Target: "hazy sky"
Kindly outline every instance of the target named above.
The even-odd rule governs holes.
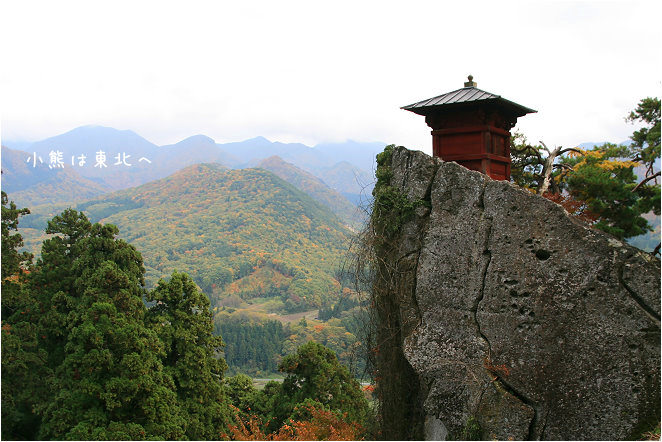
[[[193,134],[206,134],[219,142],[236,141],[261,135],[273,141],[313,143],[344,140],[379,141],[430,151],[431,137],[423,118],[399,107],[462,87],[467,75],[473,74],[478,87],[539,111],[519,119],[518,128],[531,140],[566,146],[587,141],[625,141],[635,128],[623,119],[642,97],[662,95],[661,31],[662,1],[573,2],[569,1],[358,1],[136,1],[1,1],[0,17],[2,139],[39,140],[88,123],[132,130],[158,144],[173,143]]]

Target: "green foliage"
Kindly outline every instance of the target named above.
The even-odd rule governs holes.
[[[281,178],[305,192],[317,201],[328,207],[346,224],[354,227],[358,227],[362,221],[358,215],[357,208],[345,198],[334,190],[331,189],[318,178],[313,175],[298,168],[284,161],[278,157],[270,157],[260,162],[258,167],[271,171]]]
[[[482,433],[480,425],[477,419],[472,415],[465,424],[461,435],[458,439],[461,440],[482,440]]]
[[[257,393],[257,389],[254,387],[252,378],[245,374],[240,373],[232,377],[228,377],[225,381],[227,395],[232,404],[242,409],[246,409],[250,408],[251,401],[251,397]]]
[[[214,336],[209,301],[187,275],[175,273],[169,281],[162,281],[147,297],[156,304],[148,313],[142,299],[145,294],[143,259],[133,246],[116,238],[119,229],[112,225],[93,224],[81,213],[69,209],[49,221],[47,231],[52,237],[44,242],[40,258],[28,275],[13,280],[21,296],[5,300],[5,285],[11,278],[3,281],[3,311],[6,301],[12,312],[2,323],[2,399],[3,439],[52,439],[216,439],[225,428],[231,414],[222,388],[222,375],[226,365],[220,357],[221,339]]]
[[[597,215],[598,219],[594,226],[621,239],[640,235],[652,229],[643,215],[654,209],[659,210],[659,187],[657,191],[653,186],[642,186],[638,192],[633,191],[638,182],[633,170],[634,163],[620,160],[628,153],[626,147],[609,144],[605,144],[583,154],[566,159],[567,163],[573,167],[573,172],[568,175],[566,184],[569,194],[574,198],[585,202],[591,212]]]
[[[642,122],[646,125],[631,136],[633,143],[629,146],[618,146],[608,143],[587,151],[578,148],[549,150],[543,146],[530,146],[523,135],[515,133],[511,141],[512,179],[516,184],[559,202],[567,209],[580,208],[578,217],[587,220],[594,219],[593,226],[621,239],[632,238],[653,230],[643,215],[651,212],[660,215],[660,186],[656,183],[660,172],[654,170],[654,162],[660,158],[660,101],[656,98],[647,98],[640,101],[638,106],[626,119],[632,122]],[[645,179],[637,178],[633,169],[643,163],[645,167]],[[549,187],[543,186],[545,167],[550,174]],[[549,154],[545,159],[542,155],[543,148]]]
[[[376,184],[373,190],[373,226],[378,230],[378,234],[388,237],[399,231],[403,224],[413,216],[415,209],[420,206],[427,205],[428,202],[421,200],[410,201],[407,196],[391,185],[391,179],[393,175],[390,165],[395,145],[387,145],[383,151],[377,155]]]
[[[341,326],[322,326],[317,320],[303,321],[290,328],[277,321],[246,322],[224,311],[214,326],[208,300],[188,275],[175,272],[169,280],[161,280],[150,293],[144,290],[145,270],[140,253],[125,241],[117,238],[118,230],[114,225],[92,224],[83,213],[68,209],[49,221],[40,257],[28,277],[17,285],[21,292],[9,322],[3,321],[3,380],[12,379],[3,383],[3,437],[66,439],[217,439],[230,422],[229,403],[283,420],[304,409],[299,406],[313,400],[353,417],[367,417],[360,388],[344,368],[334,375],[339,363],[332,351],[327,349],[326,360],[332,356],[333,362],[319,367],[326,373],[315,378],[323,392],[320,397],[308,399],[307,395],[318,394],[308,387],[300,394],[290,388],[286,394],[280,383],[271,382],[261,391],[255,390],[245,376],[233,379],[223,387],[223,372],[227,367],[222,357],[222,340],[213,334],[214,327],[232,338],[236,358],[243,357],[244,367],[266,356],[264,372],[273,371],[285,352],[283,343],[289,340],[288,348],[313,337],[338,348],[349,348],[356,339]],[[273,260],[261,267],[245,260],[236,271],[245,278],[266,273],[280,285],[287,271],[293,281],[298,271],[282,261]],[[327,291],[337,293],[341,287],[335,282]],[[263,291],[263,302],[269,302],[269,291]],[[333,395],[346,398],[327,403]],[[142,296],[153,306],[147,311]],[[334,382],[345,386],[335,391]],[[354,394],[346,393],[347,388],[355,388]],[[302,365],[318,362],[314,358]]]
[[[635,131],[631,137],[633,144],[629,146],[631,152],[630,157],[645,164],[647,169],[647,176],[653,172],[653,164],[655,160],[660,158],[661,153],[660,149],[661,143],[661,121],[660,99],[648,97],[641,100],[636,109],[629,114],[627,120],[631,122],[642,122],[647,126]]]
[[[354,293],[349,288],[344,288],[337,302],[331,305],[324,305],[319,310],[318,318],[321,320],[326,321],[332,318],[341,318],[342,313],[355,307],[360,303]]]
[[[143,321],[145,309],[142,299],[144,270],[141,256],[131,245],[115,238],[117,227],[110,225],[91,224],[85,216],[72,210],[68,210],[49,223],[48,232],[57,235],[44,244],[44,250],[35,270],[35,284],[42,286],[41,298],[61,323],[45,321],[43,332],[47,338],[46,346],[62,342],[65,350],[56,358],[51,358],[55,374],[53,399],[42,407],[43,420],[40,430],[40,437],[58,439],[110,439],[124,437],[169,439],[182,437],[184,425],[171,377],[164,371],[160,359],[164,347],[157,335],[146,327]]]
[[[225,170],[209,165],[199,165],[183,170],[165,179],[80,204],[77,208],[86,211],[92,219],[118,225],[123,238],[141,250],[145,260],[145,277],[148,288],[178,269],[187,271],[195,282],[210,298],[212,310],[226,318],[231,307],[239,314],[249,307],[254,312],[285,314],[310,311],[325,306],[335,306],[338,315],[342,313],[336,301],[344,290],[336,275],[337,264],[346,251],[346,241],[350,234],[329,211],[273,174],[263,170]],[[340,326],[318,333],[311,326],[307,332],[295,333],[297,338],[286,340],[292,334],[265,328],[255,323],[239,325],[236,321],[215,320],[215,333],[222,333],[227,344],[224,353],[232,372],[242,371],[256,375],[276,372],[278,363],[285,353],[284,344],[291,351],[315,335],[332,347],[345,363],[351,363],[348,350],[355,336],[347,336]],[[62,279],[50,274],[41,279],[44,285],[58,284],[62,300],[49,316],[55,325],[66,316],[65,302],[70,302],[66,274]],[[49,242],[53,255],[60,254],[62,246]],[[55,208],[43,206],[38,209],[51,213]],[[58,346],[54,341],[50,347],[56,354]],[[39,221],[45,223],[46,214],[39,214]],[[263,316],[262,324],[271,318]]]
[[[246,419],[255,414],[266,416],[269,412],[270,408],[267,403],[269,399],[254,387],[252,378],[245,374],[240,373],[232,377],[225,378],[225,391],[229,401],[235,409],[239,413],[239,417]]]
[[[95,181],[76,176],[71,169],[65,169],[52,179],[19,191],[15,193],[16,199],[32,206],[44,204],[71,204],[72,201],[81,201],[86,199],[93,198],[108,192],[110,188]]]
[[[296,354],[286,356],[281,362],[279,369],[287,375],[282,385],[283,404],[287,404],[288,416],[282,415],[276,416],[276,420],[283,422],[295,409],[299,404],[303,404],[308,399],[318,402],[328,409],[342,413],[346,413],[348,421],[357,422],[367,428],[372,416],[367,401],[362,393],[360,385],[350,374],[348,369],[340,364],[333,351],[316,342],[310,342],[298,348]]]
[[[214,308],[220,299],[235,294],[245,299],[268,296],[280,298],[290,312],[317,308],[335,296],[339,286],[333,275],[350,233],[329,210],[271,172],[256,169],[226,170],[210,165],[197,165],[185,169],[167,178],[101,197],[78,206],[78,210],[85,210],[91,219],[117,225],[123,238],[139,248],[145,258],[147,284],[152,287],[160,279],[179,269],[185,269],[202,290],[209,295]]]
[[[424,419],[419,394],[420,385],[417,376],[404,356],[402,345],[402,316],[396,313],[400,310],[399,303],[412,295],[405,289],[415,276],[415,267],[410,260],[401,258],[398,252],[398,235],[402,226],[414,216],[417,207],[430,205],[430,200],[410,201],[396,188],[391,185],[392,173],[390,166],[396,147],[388,145],[384,152],[378,155],[377,182],[373,192],[375,199],[369,226],[361,234],[354,249],[354,258],[352,264],[356,290],[366,294],[370,306],[367,310],[368,322],[362,334],[364,349],[375,385],[374,393],[377,400],[377,419],[381,438],[395,440],[417,439],[422,437]]]
[[[229,372],[233,374],[240,372],[256,377],[267,377],[276,373],[279,362],[287,355],[296,351],[298,347],[310,341],[318,342],[328,347],[335,352],[339,360],[356,376],[362,375],[365,368],[365,360],[361,352],[362,344],[358,339],[356,331],[350,332],[348,327],[360,331],[364,318],[355,316],[357,307],[349,311],[341,312],[340,317],[324,322],[314,319],[315,310],[304,315],[298,314],[284,316],[261,313],[273,303],[265,299],[256,299],[253,305],[245,305],[236,310],[227,308],[217,312],[214,318],[214,327],[215,333],[222,335],[225,342],[224,356],[230,368]]]
[[[26,289],[24,269],[31,267],[31,255],[17,251],[22,244],[22,237],[17,231],[20,216],[30,213],[27,209],[17,209],[13,201],[8,206],[8,196],[2,191],[2,329],[2,416],[2,439],[36,439],[40,418],[34,411],[34,407],[49,397],[47,382],[51,374],[46,364],[47,356],[45,351],[39,347],[40,333],[33,317],[39,307],[35,296]]]
[[[283,343],[282,357],[294,353],[300,347],[309,342],[315,342],[323,345],[333,351],[341,363],[348,368],[353,375],[357,376],[363,373],[365,366],[365,361],[361,352],[361,344],[358,340],[356,335],[350,333],[342,322],[335,319],[334,322],[321,323],[313,320],[308,321],[303,318],[300,322],[294,325],[288,324],[285,329],[285,333],[286,337]]]
[[[329,411],[346,423],[357,423],[364,429],[369,428],[373,421],[371,411],[358,383],[340,363],[331,350],[315,342],[310,342],[298,348],[295,354],[287,355],[280,364],[280,370],[287,375],[282,383],[270,380],[261,391],[255,389],[251,378],[241,373],[226,380],[226,389],[228,397],[235,408],[235,414],[240,423],[254,420],[260,423],[254,430],[270,433],[277,432],[286,423],[308,421],[311,417],[311,408]]]
[[[37,439],[37,432],[41,420],[39,415],[34,412],[34,408],[49,399],[49,392],[46,381],[53,375],[46,365],[47,356],[44,350],[39,348],[39,335],[35,323],[15,317],[2,323],[2,440],[9,440],[13,439],[32,440]]]
[[[19,217],[29,214],[30,212],[28,208],[18,209],[14,201],[8,202],[8,195],[2,190],[1,195],[2,210],[1,217],[1,236],[2,240],[1,245],[2,260],[1,265],[1,275],[3,282],[8,277],[20,274],[22,268],[28,265],[31,261],[32,255],[26,252],[21,252],[17,251],[23,246],[23,237],[18,233],[12,233],[18,230]]]
[[[155,332],[165,347],[162,361],[165,373],[172,377],[183,416],[186,422],[185,436],[192,440],[205,440],[214,439],[225,430],[226,418],[230,413],[223,393],[221,381],[227,366],[224,360],[219,357],[223,342],[220,336],[213,336],[212,316],[209,307],[209,300],[197,287],[188,275],[183,273],[173,273],[169,281],[161,280],[156,288],[148,294],[147,300],[155,303],[147,312],[146,321]]]
[[[233,370],[256,375],[258,371],[265,373],[272,373],[277,371],[278,364],[283,348],[283,342],[285,335],[281,321],[267,320],[263,322],[252,321],[237,315],[232,316],[222,315],[215,322],[216,333],[222,335],[226,343],[224,355],[228,364]]]
[[[239,417],[244,419],[250,416],[257,416],[261,422],[265,422],[267,432],[275,432],[290,420],[307,420],[306,410],[311,406],[333,412],[347,422],[355,422],[365,428],[372,423],[372,415],[359,383],[350,376],[348,369],[340,364],[333,351],[316,342],[310,342],[298,348],[295,354],[290,354],[283,359],[279,367],[286,376],[282,384],[275,381],[268,382],[262,391],[258,391],[253,387],[251,379],[244,375],[238,375],[227,380],[228,395],[239,412]]]

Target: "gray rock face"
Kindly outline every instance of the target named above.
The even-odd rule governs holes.
[[[570,218],[560,206],[505,182],[493,181],[482,174],[398,147],[392,155],[392,184],[410,198],[429,198],[430,208],[420,207],[400,231],[394,260],[410,260],[413,274],[402,280],[411,286],[400,291],[413,293],[413,298],[399,301],[404,356],[417,374],[424,396],[427,438],[459,437],[471,417],[478,421],[482,438],[526,440],[628,439],[636,436],[645,426],[660,420],[660,261]]]

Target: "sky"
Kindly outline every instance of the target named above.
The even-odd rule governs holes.
[[[158,145],[172,144],[194,134],[205,134],[222,143],[263,136],[273,141],[313,144],[348,140],[385,142],[431,152],[431,134],[423,118],[399,107],[460,88],[471,73],[479,88],[538,111],[520,118],[517,127],[531,142],[543,141],[549,146],[568,146],[591,141],[625,141],[637,127],[623,120],[644,96],[662,96],[661,1],[416,1],[290,1],[286,0],[198,1],[0,1],[0,118],[2,140],[40,140],[85,125],[100,125],[132,130]]]

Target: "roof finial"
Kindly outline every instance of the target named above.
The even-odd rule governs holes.
[[[474,76],[470,75],[467,77],[469,81],[464,83],[464,87],[476,87],[477,85],[477,83],[473,81],[473,77]]]

